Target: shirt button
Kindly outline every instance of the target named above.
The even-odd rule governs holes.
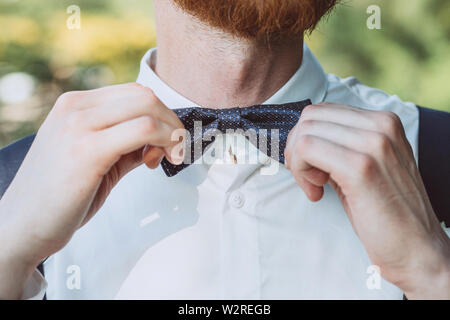
[[[230,195],[229,202],[230,200],[230,205],[235,208],[242,208],[245,203],[245,197],[241,192],[235,191]]]

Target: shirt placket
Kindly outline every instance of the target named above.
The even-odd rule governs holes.
[[[221,265],[222,287],[222,297],[233,299],[260,299],[260,273],[257,218],[254,210],[255,196],[248,190],[248,177],[254,174],[258,167],[247,162],[253,150],[245,141],[245,137],[237,135],[232,137],[236,143],[227,144],[224,150],[224,162],[232,165],[217,166],[215,170],[233,170],[235,179],[224,194],[226,198],[222,215],[221,232],[221,243],[222,261]]]

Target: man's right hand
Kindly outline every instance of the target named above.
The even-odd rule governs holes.
[[[69,92],[61,96],[39,130],[37,136],[15,178],[0,201],[0,242],[2,246],[0,253],[0,298],[19,298],[26,281],[38,264],[46,257],[58,251],[66,245],[76,230],[85,224],[101,207],[111,190],[124,175],[144,162],[151,168],[156,168],[165,155],[171,163],[180,164],[184,156],[172,151],[177,150],[179,141],[172,141],[172,133],[178,129],[183,129],[183,125],[174,112],[163,105],[155,96],[151,90],[135,83],[131,83],[87,91]]]

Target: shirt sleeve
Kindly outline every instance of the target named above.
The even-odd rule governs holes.
[[[45,279],[38,269],[36,269],[28,280],[25,287],[24,291],[21,297],[21,300],[43,300],[47,287],[47,283]]]

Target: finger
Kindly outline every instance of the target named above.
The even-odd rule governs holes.
[[[103,152],[107,155],[115,157],[126,154],[148,145],[166,148],[170,148],[179,142],[177,141],[172,141],[171,137],[172,133],[175,129],[166,123],[149,116],[143,116],[117,125],[107,129],[98,132],[96,139],[101,140],[101,152]]]
[[[397,130],[390,130],[394,127],[401,126],[401,121],[394,113],[385,111],[378,111],[370,110],[343,105],[328,103],[319,103],[319,104],[307,106],[302,112],[299,122],[301,123],[310,120],[315,120],[326,121],[361,129],[381,132],[390,135],[394,135],[398,134]]]
[[[341,145],[332,142],[323,138],[309,135],[302,135],[299,138],[296,146],[291,158],[291,170],[294,176],[305,178],[306,172],[313,167],[329,174],[329,177],[336,181],[342,187],[356,185],[362,189],[366,181],[368,175],[372,176],[373,172],[377,169],[374,163],[374,159],[367,155],[356,152]]]
[[[323,171],[313,167],[309,168],[311,169],[304,170],[303,176],[307,181],[315,186],[320,187],[324,186],[329,180],[329,174]]]
[[[295,138],[297,138],[299,122],[297,122],[293,129],[289,132],[286,143],[286,147],[284,151],[285,161],[285,167],[289,170],[290,168],[290,164],[293,151],[293,148],[294,150],[297,139]]]
[[[329,178],[329,174],[320,170],[312,167],[304,171],[304,178],[312,184],[320,187],[326,184]],[[287,142],[287,146],[284,152],[285,156],[285,165],[288,170],[291,168],[289,164],[292,156],[292,151],[295,147],[296,142],[298,137],[301,133],[301,130],[299,130],[299,122],[291,131],[288,136]]]
[[[303,172],[299,173],[293,171],[294,178],[298,184],[305,193],[310,201],[314,202],[318,201],[323,197],[324,191],[323,187],[327,182],[329,178],[329,174],[319,169],[310,166],[309,168],[304,168]],[[288,138],[287,145],[285,152],[285,164],[288,171],[291,168],[289,164],[292,158],[292,155],[295,151],[295,143],[298,131],[294,128],[290,133]]]
[[[99,106],[81,111],[88,127],[94,130],[100,130],[134,118],[147,115],[152,116],[173,126],[183,128],[183,125],[174,112],[166,107],[162,103],[151,91],[142,90],[118,97],[116,100],[103,103]]]
[[[388,153],[391,157],[394,150],[393,149],[392,143],[387,135],[373,131],[361,129],[326,121],[310,120],[302,122],[299,131],[299,135],[308,135],[320,137],[361,153],[373,154],[379,158],[384,158]]]
[[[128,83],[90,90],[67,92],[59,97],[57,103],[58,107],[56,110],[64,112],[68,110],[88,111],[90,112],[83,113],[83,117],[86,121],[91,120],[101,122],[97,125],[101,127],[108,127],[122,121],[116,117],[124,117],[123,109],[109,114],[107,106],[117,105],[116,101],[122,101],[121,106],[126,110],[130,105],[130,100],[138,98],[152,106],[152,115],[177,127],[183,127],[181,122],[173,111],[164,106],[154,94],[152,90],[137,83]],[[96,109],[101,106],[105,106],[105,108],[96,113],[88,109]],[[101,123],[102,119],[105,119],[104,124]],[[125,117],[126,120],[132,118],[132,117]]]
[[[104,104],[110,104],[124,96],[131,94],[137,94],[143,90],[143,86],[136,83],[127,83],[123,84],[115,85],[94,89],[82,91],[73,91],[62,94],[58,99],[56,103],[58,105],[62,104],[71,109],[82,110],[92,108]]]
[[[383,111],[375,111],[362,109],[353,107],[326,103],[310,106],[304,109],[300,118],[299,125],[300,126],[309,121],[323,121],[338,124],[352,128],[376,132],[388,136],[396,149],[402,157],[409,158],[414,155],[407,139],[401,122],[398,116],[391,112]]]
[[[307,106],[302,112],[299,122],[302,123],[309,120],[317,120],[333,122],[339,124],[370,130],[375,130],[376,128],[373,119],[369,118],[364,112],[364,110],[353,107],[326,103],[319,104]]]
[[[121,157],[117,164],[119,171],[119,180],[123,177],[129,172],[137,167],[143,163],[143,148],[137,150],[125,155]]]
[[[407,156],[401,151],[400,146],[396,146],[386,134],[373,131],[360,129],[325,121],[308,120],[302,123],[299,131],[299,135],[310,135],[320,137],[328,140],[360,153],[372,155],[378,162],[381,168],[391,175],[396,177],[399,165],[407,169],[411,174],[415,174],[417,170],[409,164],[414,163],[413,155]]]
[[[181,128],[185,128],[181,121],[175,113],[175,112],[163,104],[150,88],[143,86],[139,84],[135,84],[139,87],[149,95],[151,99],[150,103],[152,104],[153,110],[153,116],[155,116],[162,121],[166,122],[174,127]]]
[[[294,175],[294,178],[300,187],[305,193],[309,200],[314,202],[318,201],[323,197],[324,191],[323,187],[319,187],[311,183],[305,179],[301,176],[297,175]]]
[[[144,155],[143,160],[147,167],[151,169],[155,169],[158,167],[165,155],[165,153],[163,149],[158,147],[147,146],[143,153]]]

